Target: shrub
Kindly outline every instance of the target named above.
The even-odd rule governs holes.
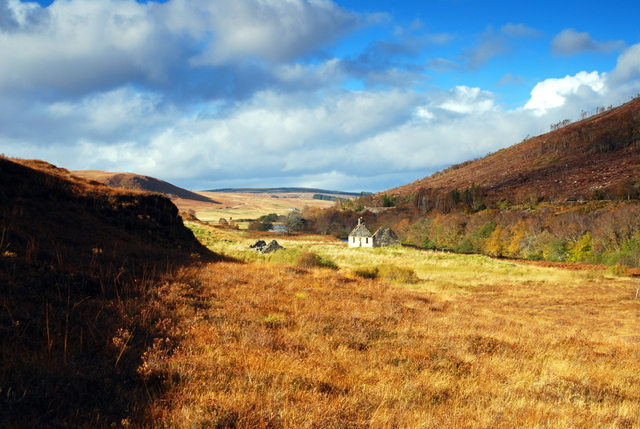
[[[360,267],[356,269],[355,268],[354,272],[357,276],[368,279],[373,279],[378,278],[379,270],[377,267]]]
[[[360,267],[354,270],[355,274],[363,278],[374,279],[379,278],[394,282],[413,284],[417,283],[421,280],[419,278],[413,269],[399,267],[392,265],[382,265],[384,266],[368,267]]]
[[[379,275],[380,277],[385,279],[391,281],[402,283],[414,284],[419,282],[421,280],[419,278],[413,269],[400,267],[392,265],[384,265],[378,269]]]
[[[296,263],[297,266],[304,268],[312,268],[316,267],[321,268],[325,268],[338,269],[338,267],[334,262],[315,253],[311,252],[304,252],[298,256]]]

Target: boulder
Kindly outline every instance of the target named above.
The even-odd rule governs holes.
[[[265,254],[271,253],[279,250],[284,249],[276,240],[271,240],[267,245],[257,249],[260,253]]]
[[[254,243],[255,244],[248,246],[253,249],[258,249],[263,247],[267,245],[267,243],[263,240],[259,240]]]

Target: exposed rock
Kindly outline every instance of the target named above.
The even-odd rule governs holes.
[[[263,240],[259,240],[254,243],[255,244],[248,246],[253,249],[258,249],[263,247],[267,245],[267,243]]]
[[[279,250],[284,249],[276,240],[271,240],[268,244],[263,240],[257,240],[255,244],[248,246],[263,254],[271,253]]]
[[[285,249],[275,240],[271,240],[267,245],[259,249],[258,251],[263,254],[271,253],[280,250]]]

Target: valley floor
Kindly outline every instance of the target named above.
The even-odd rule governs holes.
[[[163,377],[169,393],[153,407],[155,427],[280,428],[632,428],[640,426],[640,301],[635,280],[613,276],[600,269],[568,270],[519,264],[482,257],[436,253],[398,247],[379,249],[350,249],[329,239],[277,237],[287,249],[279,256],[258,256],[246,248],[253,238],[221,236],[219,232],[201,230],[196,233],[218,252],[249,261],[212,263],[186,271],[159,290],[161,301],[174,310],[172,320],[167,320],[168,340],[159,342],[146,353],[140,372],[147,378]],[[356,275],[383,266],[394,266],[417,273],[417,280],[405,283]],[[309,251],[336,264],[338,269],[301,265],[301,255]]]

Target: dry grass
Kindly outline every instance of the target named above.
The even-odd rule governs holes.
[[[256,219],[261,216],[273,213],[280,215],[287,215],[293,209],[302,210],[306,207],[314,207],[327,208],[335,206],[333,201],[312,199],[313,194],[301,194],[296,196],[283,194],[278,198],[273,198],[270,194],[239,193],[197,192],[199,194],[223,203],[220,207],[211,208],[211,206],[196,207],[197,217],[203,221],[217,223],[220,218],[231,219]]]
[[[635,287],[629,279],[606,277],[602,272],[558,270],[484,258],[419,252],[408,249],[354,249],[318,244],[308,250],[339,263],[340,271],[316,268],[307,269],[291,265],[219,263],[206,265],[177,284],[165,284],[162,301],[175,309],[172,332],[182,340],[172,354],[160,347],[146,354],[146,376],[163,375],[169,389],[166,399],[155,404],[156,425],[163,427],[266,428],[420,428],[443,427],[468,428],[640,428],[640,338],[639,327],[640,301],[634,299]],[[387,264],[413,268],[422,280],[410,286],[354,276],[346,261],[356,266]]]

